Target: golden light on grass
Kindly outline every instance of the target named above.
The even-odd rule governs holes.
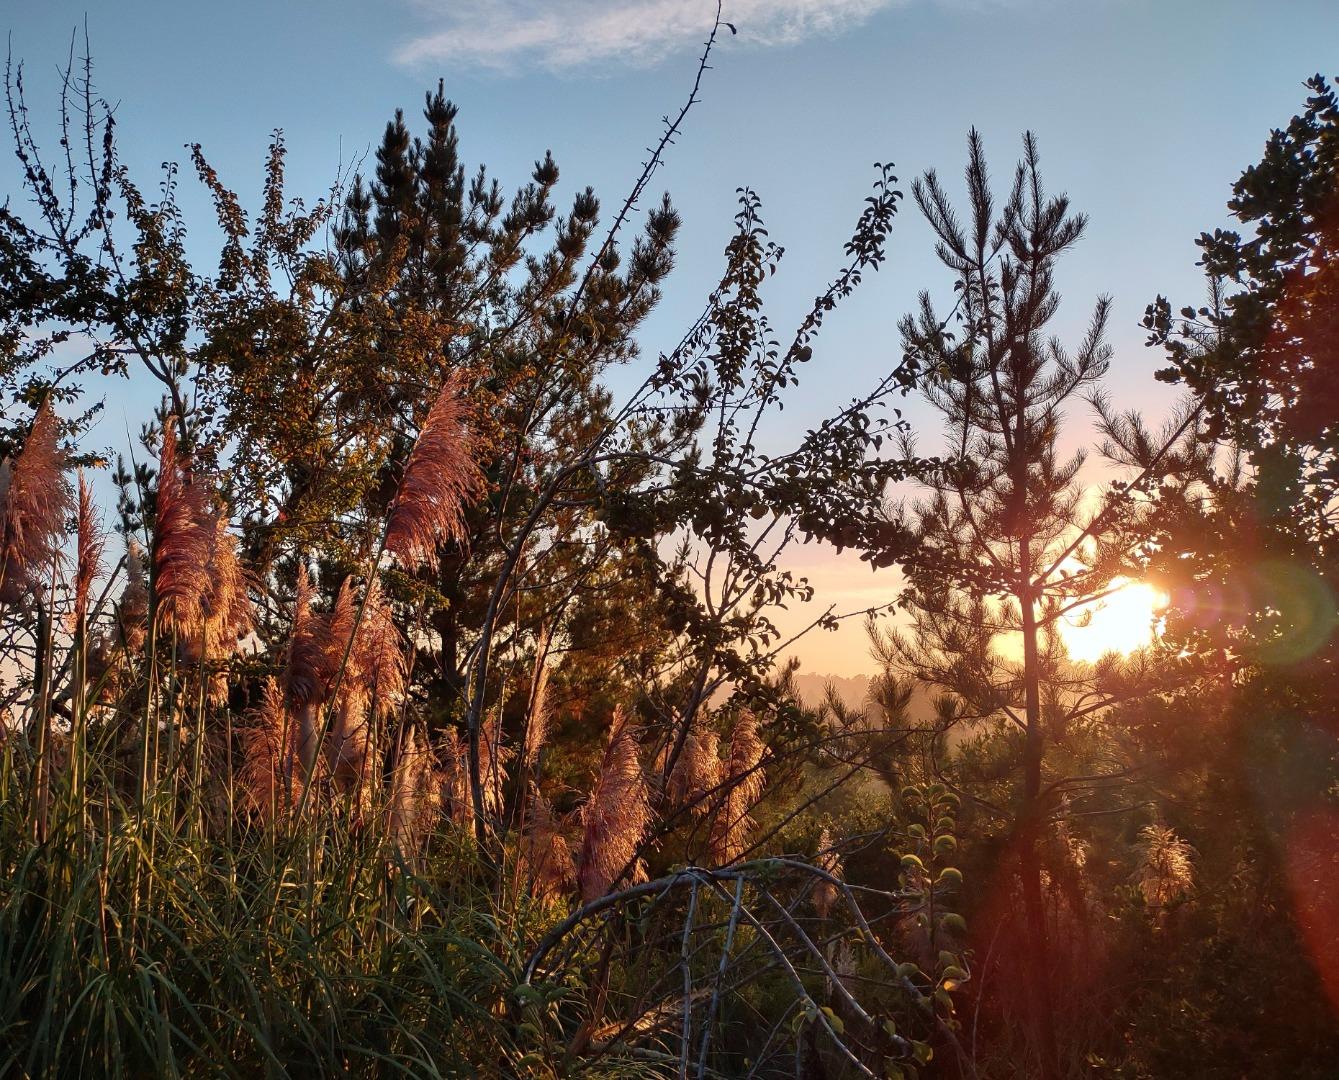
[[[1069,614],[1060,623],[1061,637],[1072,659],[1085,662],[1093,662],[1108,653],[1127,655],[1152,643],[1158,632],[1159,613],[1168,601],[1165,594],[1149,583],[1117,578],[1113,583],[1114,592]]]

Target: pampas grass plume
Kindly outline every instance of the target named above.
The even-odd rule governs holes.
[[[1193,859],[1196,851],[1190,844],[1178,837],[1174,830],[1165,825],[1151,824],[1141,829],[1137,846],[1138,863],[1131,879],[1139,889],[1147,906],[1152,909],[1162,908],[1190,894],[1194,887]]]
[[[130,536],[127,540],[126,564],[126,583],[117,606],[116,641],[128,652],[135,653],[143,649],[147,631],[148,593],[145,578],[143,549],[134,538]]]
[[[441,813],[441,777],[429,746],[416,729],[411,729],[404,739],[393,774],[389,813],[388,833],[392,843],[404,854],[415,854],[421,850],[436,825]]]
[[[563,822],[555,816],[550,805],[533,782],[530,786],[530,814],[520,852],[524,870],[531,894],[542,903],[556,900],[576,885],[576,874],[572,851],[563,830]]]
[[[748,837],[756,824],[749,813],[761,797],[765,780],[764,772],[759,766],[766,748],[758,734],[757,723],[752,713],[745,711],[739,715],[732,735],[728,757],[722,764],[720,785],[722,790],[711,832],[712,857],[720,865],[726,865],[740,858],[748,848]]]
[[[383,720],[395,715],[403,702],[408,674],[405,646],[377,577],[370,581],[343,677],[339,685],[339,697],[329,736],[324,749],[338,788],[347,791],[356,785],[364,796],[370,776],[371,748],[370,723],[374,715]],[[335,664],[341,659],[356,617],[348,581],[342,586],[329,624],[329,659]]]
[[[515,752],[505,744],[500,717],[492,712],[485,720],[480,730],[479,749],[479,763],[485,814],[498,815],[502,810],[504,789],[509,776],[507,766]]]
[[[154,586],[158,616],[166,629],[174,630],[184,642],[200,631],[204,616],[205,599],[210,587],[208,566],[212,535],[212,516],[209,512],[204,488],[193,481],[188,468],[179,453],[175,427],[170,418],[164,425],[160,454],[156,519],[153,544]]]
[[[684,739],[684,745],[667,780],[666,793],[668,804],[673,807],[689,807],[692,814],[700,817],[711,810],[710,796],[721,781],[722,763],[719,758],[719,735],[710,725],[710,720],[699,718]]]
[[[296,585],[293,621],[281,685],[289,707],[296,711],[319,706],[324,703],[337,660],[332,659],[333,651],[330,638],[331,620],[313,610],[315,591],[304,563],[299,568]],[[337,600],[336,611],[341,606]]]
[[[246,804],[264,820],[272,822],[286,818],[300,800],[305,777],[302,769],[297,768],[299,734],[285,706],[283,691],[272,676],[264,684],[261,701],[241,730],[242,762],[237,777]]]
[[[13,604],[25,595],[41,592],[60,559],[64,526],[74,508],[73,494],[62,472],[68,463],[59,443],[59,423],[46,400],[38,409],[27,439],[9,471],[8,483],[0,497],[0,603]]]
[[[405,643],[379,579],[374,576],[368,583],[361,619],[358,623],[345,680],[354,693],[361,694],[383,719],[396,714],[404,700],[408,677],[408,662]],[[332,644],[341,652],[347,637],[346,620],[337,604],[331,630]],[[340,595],[348,594],[343,588]]]
[[[610,739],[594,786],[581,811],[583,840],[579,862],[578,883],[583,903],[604,895],[623,877],[631,883],[644,879],[645,867],[635,854],[651,823],[651,812],[645,779],[639,758],[639,746],[621,707],[616,710]]]
[[[78,481],[77,542],[77,555],[74,602],[74,628],[83,626],[87,620],[89,598],[94,581],[102,573],[102,560],[105,543],[105,535],[96,517],[91,489],[80,470]]]
[[[252,611],[248,593],[249,583],[238,556],[235,536],[228,531],[226,514],[218,513],[207,523],[208,553],[206,568],[208,584],[201,603],[200,620],[195,633],[185,642],[187,658],[203,665],[226,657],[234,651],[238,641],[252,629]],[[210,679],[209,700],[217,706],[227,700],[227,670],[215,671]]]
[[[444,811],[453,822],[462,825],[470,823],[473,819],[472,798],[469,779],[467,749],[455,728],[447,728],[439,748],[439,755],[442,765],[439,776],[441,796]]]
[[[331,622],[341,619],[338,602],[332,616],[324,616],[313,610],[314,589],[304,563],[299,568],[296,587],[294,615],[282,681],[282,689],[287,710],[296,720],[300,756],[305,769],[312,770],[317,749],[317,721],[320,710],[326,701],[338,659],[331,638]]]
[[[449,542],[461,542],[465,537],[465,508],[485,491],[483,475],[474,458],[474,439],[470,428],[471,410],[464,398],[464,378],[457,372],[447,378],[423,425],[407,461],[386,529],[385,549],[407,567],[436,566],[439,546]]]

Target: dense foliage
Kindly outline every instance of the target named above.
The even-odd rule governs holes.
[[[1176,321],[1159,299],[1147,323],[1191,397],[1161,433],[1106,405],[1105,299],[1073,352],[1049,337],[1060,257],[1081,237],[1085,220],[1043,189],[1033,137],[998,204],[975,131],[969,143],[967,228],[934,172],[912,188],[957,284],[946,316],[927,298],[901,325],[903,361],[811,430],[788,434],[776,416],[824,359],[824,322],[882,263],[903,195],[882,163],[827,287],[782,331],[766,294],[784,264],[754,191],[743,189],[719,276],[680,339],[650,358],[643,327],[673,266],[678,212],[648,190],[708,71],[709,42],[691,92],[611,217],[589,188],[559,211],[560,168],[547,153],[510,197],[483,168],[467,169],[443,86],[425,96],[421,133],[398,111],[385,130],[371,176],[345,176],[311,208],[286,192],[283,136],[272,139],[259,208],[249,213],[197,145],[191,170],[211,199],[221,247],[208,270],[179,205],[176,165],[149,198],[119,160],[114,122],[85,64],[62,79],[59,159],[44,157],[17,66],[7,72],[10,119],[30,212],[0,211],[0,1075],[320,1076],[1322,1076],[1339,1054],[1339,866],[1334,661],[1333,231],[1339,199],[1335,91],[1317,77],[1307,108],[1239,181],[1230,207],[1257,237],[1205,236],[1213,303]],[[864,703],[803,700],[776,612],[817,600],[811,630],[865,614],[885,670]],[[1075,660],[1058,629],[1143,575],[1169,592],[1163,636],[1130,656]],[[879,577],[867,612],[837,612],[785,565],[800,540],[854,549],[874,568],[901,567],[900,595]],[[134,372],[155,380],[162,402],[114,465],[80,445],[104,384]],[[1061,460],[1066,407],[1088,400],[1117,480],[1085,490],[1082,456]],[[935,458],[922,458],[894,402],[920,391],[945,421]],[[98,506],[98,469],[117,493],[114,516]]]

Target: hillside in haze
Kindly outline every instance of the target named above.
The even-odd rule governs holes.
[[[794,682],[802,703],[813,708],[826,700],[828,686],[833,686],[843,704],[854,710],[863,710],[868,706],[869,678],[863,675],[848,677],[802,671],[797,671],[794,676]]]
[[[843,704],[852,710],[863,711],[869,707],[870,677],[862,675],[848,677],[812,672],[798,671],[792,676],[800,699],[806,706],[815,707],[826,700],[828,686],[832,687]],[[927,720],[933,716],[932,700],[936,692],[917,685],[908,710],[912,718],[918,720]]]

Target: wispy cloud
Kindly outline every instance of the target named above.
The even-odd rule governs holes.
[[[395,59],[406,65],[443,62],[510,71],[536,67],[559,71],[600,63],[645,64],[703,41],[715,13],[714,0],[413,0],[430,28],[398,49]],[[724,17],[737,27],[739,41],[759,46],[793,44],[817,35],[833,34],[856,25],[902,0],[728,0]]]

